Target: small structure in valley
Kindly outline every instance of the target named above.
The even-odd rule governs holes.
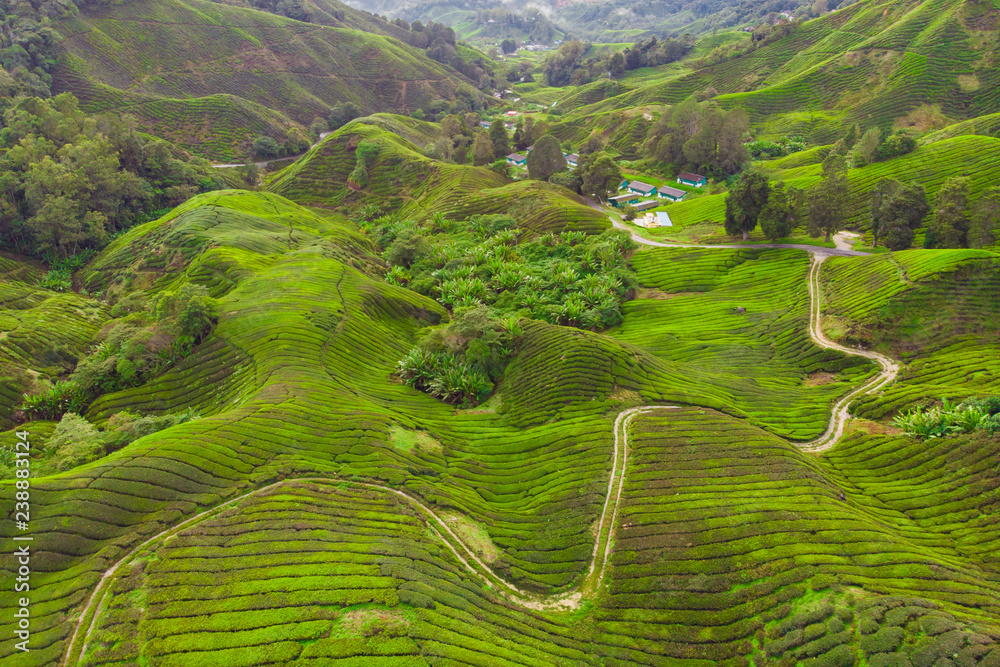
[[[635,211],[645,211],[656,207],[660,205],[660,203],[654,200],[644,201],[634,205]]]
[[[617,208],[621,208],[633,202],[638,201],[639,196],[635,194],[623,194],[611,197],[608,200],[611,205]]]
[[[627,186],[629,191],[635,194],[646,196],[651,196],[656,189],[655,186],[638,181],[631,181]]]
[[[515,166],[522,167],[526,165],[527,157],[518,153],[513,153],[506,156],[507,164]]]
[[[570,154],[564,156],[566,160],[567,164],[570,168],[576,168],[579,160],[579,154]]]
[[[686,192],[682,190],[668,186],[662,186],[656,191],[661,198],[665,198],[671,201],[680,201],[685,197]]]
[[[677,177],[677,182],[683,184],[695,187],[701,187],[705,185],[707,181],[706,177],[688,172],[680,172]]]

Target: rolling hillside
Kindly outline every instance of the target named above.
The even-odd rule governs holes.
[[[0,596],[0,617],[30,609],[30,652],[0,641],[2,667],[529,667],[1000,667],[1000,247],[860,252],[826,246],[721,243],[729,182],[719,177],[666,207],[673,224],[630,237],[612,211],[566,187],[508,170],[430,157],[473,154],[484,163],[506,152],[481,126],[530,118],[574,151],[596,128],[616,161],[582,159],[575,173],[585,193],[626,178],[671,184],[675,166],[641,159],[642,144],[657,116],[695,92],[748,113],[751,131],[725,134],[730,144],[793,133],[807,136],[796,153],[754,163],[772,180],[808,190],[846,125],[920,127],[914,151],[846,171],[846,196],[835,201],[850,225],[865,227],[871,188],[885,177],[923,184],[932,209],[946,199],[946,179],[967,176],[971,205],[1000,182],[1000,0],[859,0],[771,39],[726,32],[703,38],[684,60],[564,89],[528,82],[523,101],[495,101],[459,72],[405,43],[407,27],[329,0],[135,0],[84,6],[52,21],[65,36],[53,88],[73,91],[87,110],[133,115],[143,130],[204,157],[242,163],[255,136],[280,137],[349,100],[364,114],[331,131],[300,157],[220,170],[164,145],[138,151],[134,134],[101,135],[108,119],[26,112],[39,102],[0,96],[0,183],[19,198],[0,201],[0,240],[39,235],[34,258],[0,250],[0,538],[30,548],[30,589]],[[632,37],[643,12],[661,12],[642,29],[705,31],[797,3],[651,0],[628,7],[603,1],[564,4],[574,22],[598,34]],[[104,184],[133,175],[135,214],[113,229],[91,199],[71,196],[99,159]],[[911,411],[943,405],[964,420],[931,436],[909,427]],[[153,215],[143,192],[169,189],[182,175],[194,184]],[[562,165],[552,138],[532,134],[532,158]],[[0,576],[10,592],[28,564],[5,556]],[[454,102],[432,123],[412,111]],[[0,50],[13,59],[10,33],[0,30]],[[961,201],[939,215],[965,216]],[[227,180],[196,180],[219,170]]]
[[[439,212],[450,218],[463,220],[474,214],[512,213],[533,231],[581,230],[591,232],[610,226],[603,214],[590,208],[580,197],[563,188],[544,182],[526,180],[514,182],[486,168],[441,162],[425,157],[411,140],[425,142],[428,135],[413,131],[414,121],[385,115],[356,120],[328,137],[306,155],[279,173],[268,183],[268,190],[302,204],[355,209],[366,203],[375,203],[384,211],[420,220]],[[362,189],[349,185],[348,179],[356,164],[355,148],[363,140],[378,142],[380,150],[372,166],[368,183]]]
[[[952,507],[991,508],[993,476],[983,467],[991,445],[965,435],[930,453],[905,437],[855,433],[844,447],[817,459],[778,435],[804,440],[822,431],[832,400],[872,370],[866,361],[817,348],[807,337],[806,256],[798,251],[643,250],[634,260],[643,290],[611,337],[539,323],[528,325],[496,399],[479,410],[456,409],[389,379],[395,364],[422,328],[449,317],[438,303],[381,281],[367,241],[337,215],[303,208],[277,195],[228,191],[206,194],[120,237],[77,277],[97,297],[141,289],[152,295],[187,284],[203,284],[221,303],[218,325],[187,360],[144,386],[104,395],[86,414],[98,424],[124,409],[159,415],[194,408],[202,418],[146,436],[118,452],[55,477],[33,480],[34,651],[16,658],[5,643],[3,659],[29,665],[54,664],[73,644],[73,664],[241,664],[360,664],[378,655],[380,664],[727,664],[808,659],[810,664],[853,664],[863,656],[924,662],[954,653],[983,666],[1000,656],[1000,574],[990,553],[989,523]],[[649,402],[683,407],[639,415],[629,430],[629,460],[606,584],[573,612],[524,608],[483,583],[480,567],[458,557],[467,543],[494,575],[533,594],[566,591],[585,576],[610,469],[615,415],[624,408]],[[956,269],[978,261],[986,286],[999,275],[991,253],[938,254],[915,251],[905,262],[910,280],[947,287]],[[877,258],[845,258],[829,265],[836,284],[870,273]],[[890,478],[877,467],[886,449],[899,449]],[[964,465],[984,476],[976,487],[957,484]],[[118,568],[96,600],[90,598],[104,570]],[[44,448],[44,424],[27,424]],[[915,299],[912,307],[934,309],[936,301]],[[375,130],[357,123],[339,135]],[[939,527],[956,520],[964,526],[956,533]],[[931,506],[924,491],[939,478]],[[5,286],[24,272],[11,265]],[[43,325],[24,319],[26,335]],[[76,314],[52,312],[63,323]]]
[[[607,112],[651,105],[676,104],[694,93],[713,88],[718,94],[715,99],[725,108],[745,108],[760,136],[802,135],[815,144],[832,143],[850,122],[889,129],[895,124],[907,124],[910,114],[931,105],[939,105],[939,112],[953,122],[1000,111],[1000,79],[994,66],[1000,45],[996,38],[1000,9],[989,2],[943,0],[892,2],[864,0],[798,25],[788,34],[755,49],[748,41],[732,54],[703,60],[693,54],[679,64],[666,65],[620,81],[621,93],[600,95],[581,106],[567,98],[565,124],[584,134],[575,140],[582,141],[589,126]]]
[[[410,112],[438,99],[477,98],[479,94],[461,74],[428,58],[424,53],[393,38],[356,29],[304,23],[260,11],[202,1],[142,0],[119,5],[89,6],[72,18],[63,19],[57,27],[66,37],[59,66],[54,73],[54,90],[73,92],[87,111],[131,112],[147,132],[169,136],[174,143],[197,154],[220,160],[246,159],[252,137],[262,134],[284,138],[284,130],[293,124],[307,125],[316,117],[326,118],[335,102],[352,101],[364,112],[391,111]]]

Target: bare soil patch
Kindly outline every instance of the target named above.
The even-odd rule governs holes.
[[[837,375],[834,373],[820,371],[816,371],[807,375],[803,383],[804,386],[819,386],[829,384],[837,381]]]

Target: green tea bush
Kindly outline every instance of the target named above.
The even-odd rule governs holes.
[[[900,627],[890,626],[886,626],[879,629],[876,633],[863,636],[860,642],[860,648],[868,655],[876,653],[887,653],[895,651],[902,642],[906,634],[904,629]]]
[[[59,292],[66,292],[72,290],[72,276],[67,270],[49,270],[39,282],[39,285],[44,288]]]

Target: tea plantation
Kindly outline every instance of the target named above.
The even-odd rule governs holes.
[[[0,5],[0,535],[5,545],[30,545],[30,589],[16,591],[21,565],[8,549],[0,560],[0,666],[329,666],[1000,667],[1000,0],[870,0],[764,4],[751,25],[707,25],[707,3],[682,3],[701,39],[636,32],[637,44],[565,44],[496,56],[447,39],[447,27],[409,23],[331,1],[270,3],[196,0],[54,3]],[[688,169],[707,177],[665,208],[673,224],[662,227],[602,204],[624,179],[671,185]],[[30,97],[72,91],[87,114],[58,122]],[[11,640],[19,608],[30,610],[30,652]],[[285,158],[241,167],[266,137]],[[767,211],[741,246],[724,229]],[[530,169],[512,168],[503,156],[533,146]],[[788,235],[782,244],[764,247],[764,226]],[[29,460],[14,450],[20,432],[32,441]],[[844,156],[843,183],[831,168],[830,155]],[[570,173],[558,151],[582,155]]]
[[[459,94],[471,98],[478,95],[471,83],[448,65],[439,64],[393,38],[377,33],[361,13],[344,7],[351,15],[335,27],[295,21],[273,14],[210,1],[138,0],[129,3],[87,4],[82,11],[59,19],[58,30],[67,37],[53,78],[55,91],[75,93],[85,111],[125,111],[136,116],[142,128],[196,154],[226,162],[249,159],[251,139],[262,134],[283,141],[286,129],[294,125],[307,126],[316,117],[326,118],[335,102],[349,100],[365,111],[412,111],[439,99],[452,100]]]
[[[218,322],[193,353],[155,380],[97,398],[84,414],[99,427],[123,410],[152,415],[194,410],[200,418],[154,433],[92,463],[32,483],[32,651],[21,656],[4,643],[3,661],[13,664],[170,665],[679,664],[935,664],[940,658],[987,666],[1000,657],[1000,578],[996,558],[996,439],[977,433],[926,444],[863,421],[835,448],[816,458],[795,446],[824,432],[835,400],[878,370],[868,360],[819,347],[809,337],[808,255],[796,250],[642,249],[631,260],[642,284],[621,325],[604,334],[528,321],[495,396],[474,410],[446,405],[393,379],[395,364],[427,327],[450,317],[435,301],[380,280],[383,265],[368,239],[338,214],[298,205],[276,194],[226,191],[205,194],[121,236],[76,275],[91,296],[52,293],[34,285],[34,269],[6,259],[2,284],[18,327],[5,330],[3,359],[57,377],[22,341],[49,330],[77,357],[111,314],[95,296],[119,301],[140,290],[152,295],[196,283],[219,301]],[[981,251],[914,251],[892,255],[828,259],[820,272],[828,334],[855,343],[867,340],[906,362],[906,373],[884,394],[858,400],[857,414],[875,417],[913,401],[989,390],[976,365],[989,357],[996,302],[996,255]],[[951,324],[946,336],[922,334],[916,311]],[[312,164],[339,145],[335,134],[310,155]],[[27,424],[42,448],[52,426]],[[948,358],[956,376],[943,378],[937,358]],[[377,131],[356,123],[339,134]],[[6,536],[16,531],[8,511],[2,524]],[[640,405],[680,407],[624,412]],[[945,353],[965,345],[967,357]]]

